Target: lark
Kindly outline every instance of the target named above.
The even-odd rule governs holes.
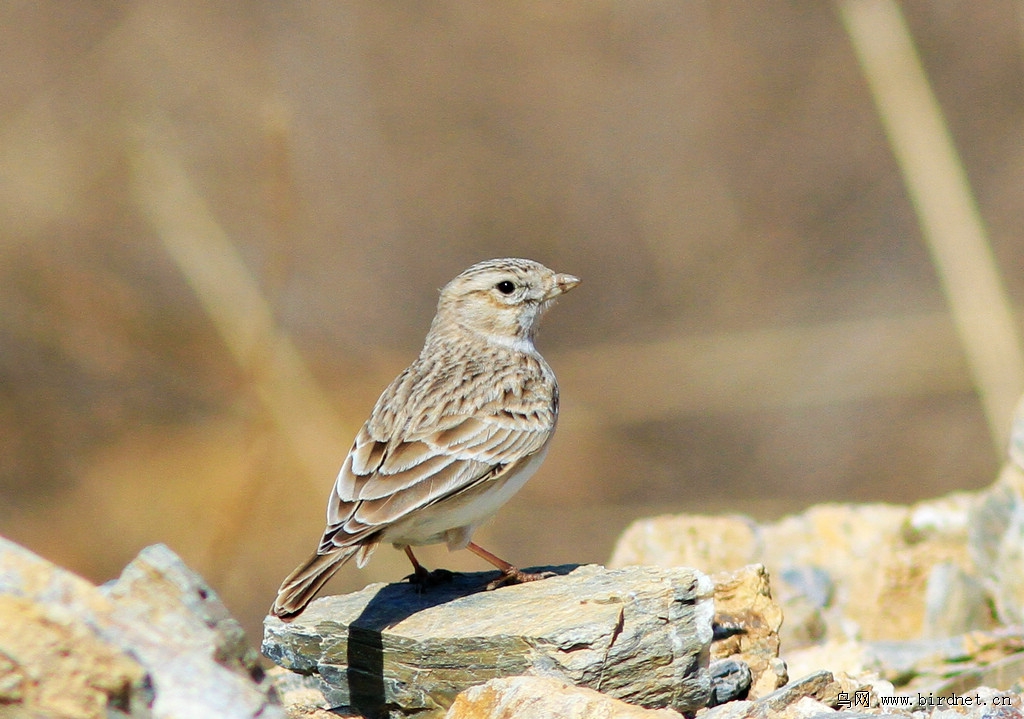
[[[298,615],[336,571],[353,557],[361,569],[382,541],[404,550],[414,567],[413,581],[427,581],[431,575],[417,560],[411,548],[444,542],[450,550],[468,549],[499,569],[501,575],[491,586],[537,580],[545,575],[526,573],[471,541],[474,530],[512,497],[538,469],[546,454],[557,423],[559,398],[555,375],[533,344],[540,318],[559,296],[577,286],[581,280],[527,259],[507,258],[479,262],[458,275],[441,290],[437,310],[419,357],[386,388],[359,432],[336,480],[327,505],[327,525],[317,551],[283,581],[271,613],[286,619]]]

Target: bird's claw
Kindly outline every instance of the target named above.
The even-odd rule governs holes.
[[[501,573],[499,577],[489,582],[485,586],[485,590],[491,591],[504,586],[536,581],[542,580],[550,577],[557,576],[555,572],[548,571],[535,573],[524,572],[521,570],[514,568],[511,570]]]
[[[453,581],[454,573],[446,569],[440,568],[430,571],[419,566],[415,572],[405,577],[408,582],[416,587],[418,591],[422,592],[433,586]]]

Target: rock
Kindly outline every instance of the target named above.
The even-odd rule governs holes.
[[[964,567],[970,567],[963,541],[962,522],[943,522],[933,519],[935,515],[964,514],[960,509],[947,506],[923,509],[876,504],[864,505],[827,504],[818,506],[763,528],[765,551],[764,563],[774,575],[811,571],[826,573],[830,587],[828,605],[819,609],[826,639],[844,639],[850,637],[900,639],[918,637],[925,631],[925,594],[931,565],[941,562],[952,562]],[[794,640],[788,646],[796,646],[796,638],[783,631],[783,641]],[[933,626],[929,631],[938,632],[951,630]]]
[[[761,698],[757,703],[770,711],[777,712],[795,703],[802,698],[811,698],[828,706],[834,708],[837,703],[838,695],[841,690],[831,672],[824,670],[820,670],[801,679],[790,683]]]
[[[780,605],[784,607],[785,620],[780,631],[780,639],[786,647],[791,648],[815,644],[826,639],[829,625],[826,617],[833,602],[835,586],[830,574],[818,566],[791,566],[782,570],[772,578],[773,596]]]
[[[707,573],[732,570],[761,561],[763,554],[763,542],[760,529],[754,521],[747,517],[736,515],[714,516],[690,515],[667,515],[638,521],[629,526],[617,542],[609,563],[610,568],[643,565],[695,567]]]
[[[879,695],[919,696],[956,694],[963,695],[985,686],[1002,691],[1018,689],[1024,676],[1024,632],[1019,628],[1006,628],[990,632],[972,632],[958,637],[863,643],[850,640],[839,642],[831,641],[816,647],[808,647],[785,654],[791,672],[803,672],[827,668],[846,682],[846,692],[869,688]]]
[[[835,709],[811,697],[803,697],[783,710],[773,714],[778,719],[807,719],[835,713]]]
[[[853,640],[845,639],[843,640],[829,640],[816,645],[806,646],[790,651],[786,651],[784,657],[790,671],[796,676],[803,676],[825,668],[835,673],[843,673],[853,676],[867,675],[881,672],[881,667],[870,647],[863,643]]]
[[[768,575],[763,565],[752,565],[733,572],[724,572],[713,575],[716,627],[727,628],[725,632],[717,631],[711,650],[711,658],[718,660],[731,659],[743,662],[749,667],[752,677],[748,698],[755,699],[775,690],[786,683],[788,676],[785,664],[779,657],[780,642],[778,632],[783,620],[782,610],[772,598]]]
[[[924,618],[921,636],[925,638],[937,638],[965,633],[974,629],[991,625],[992,613],[988,595],[976,576],[969,574],[954,562],[938,562],[931,567],[926,581],[924,601]]]
[[[992,596],[998,618],[1004,624],[1024,624],[1024,470],[1011,462],[1005,466],[995,484],[980,496],[970,516],[969,550],[984,586]]]
[[[857,679],[823,670],[819,670],[786,685],[754,701],[741,701],[703,710],[697,713],[697,719],[799,719],[836,713],[836,709],[866,709],[877,710],[879,699],[873,687]],[[850,719],[850,713],[844,712],[843,719]],[[886,683],[885,689],[892,689]]]
[[[119,579],[102,589],[114,604],[113,622],[106,632],[107,637],[133,650],[150,670],[156,688],[155,715],[160,716],[263,717],[265,711],[281,712],[278,708],[269,706],[266,691],[258,691],[254,679],[259,678],[258,655],[248,647],[244,633],[211,588],[163,544],[145,548],[126,568]]]
[[[274,665],[266,671],[267,680],[273,685],[276,694],[284,708],[289,719],[337,719],[338,715],[329,711],[331,707],[320,688],[321,682],[314,676],[298,674]]]
[[[963,696],[972,691],[987,688],[1002,692],[1018,689],[1024,676],[1024,654],[1018,653],[975,668],[968,669],[940,682],[924,693],[938,696],[957,695]]]
[[[483,684],[472,687],[458,694],[444,719],[578,719],[681,719],[681,714],[669,709],[646,709],[629,704],[588,688],[574,686],[564,681],[547,677],[531,676],[518,676],[491,680]]]
[[[712,660],[709,668],[711,676],[711,694],[707,706],[714,706],[736,700],[745,700],[749,695],[753,679],[749,665],[742,661],[733,659]]]
[[[822,504],[774,523],[760,526],[741,517],[702,518],[685,515],[638,520],[624,532],[613,553],[612,566],[635,564],[674,566],[682,561],[709,573],[732,570],[753,562],[764,563],[774,580],[774,594],[788,620],[779,629],[783,645],[792,648],[830,639],[911,639],[926,636],[952,636],[966,631],[992,628],[994,621],[989,607],[990,595],[980,581],[977,564],[968,548],[968,536],[976,522],[973,518],[978,497],[961,493],[911,506]],[[1024,507],[1024,480],[1019,491],[1005,490],[992,500],[983,540],[975,542],[984,548],[975,553],[1001,559],[986,575],[994,585],[1000,575],[1007,586],[1004,615],[1011,616],[1010,607],[1024,607],[1024,580],[1013,586],[1013,577],[1024,577]],[[1015,526],[1018,534],[1011,537],[1008,533]]]
[[[1023,472],[1024,470],[1024,396],[1017,406],[1012,422],[1010,438],[1008,445],[1008,455],[1011,463]]]
[[[232,619],[214,592],[162,544],[143,550],[118,580],[101,589],[0,537],[0,598],[5,612],[18,614],[19,622],[0,622],[0,689],[18,708],[19,716],[73,717],[104,717],[113,716],[203,719],[284,718],[283,710],[269,699],[269,685],[258,683],[259,669],[237,622]],[[58,710],[39,703],[52,694],[61,696],[67,702]],[[70,692],[64,683],[72,677],[90,691]],[[26,638],[44,643],[26,650]],[[20,629],[27,626],[34,627],[27,637]],[[58,654],[50,658],[48,646]]]
[[[744,701],[734,702],[703,710],[697,714],[698,719],[775,719],[782,717],[796,719],[824,712],[830,712],[836,705],[842,687],[829,671],[820,671],[799,680],[788,684],[754,701]]]
[[[965,691],[985,684],[1000,689],[1010,689],[1023,675],[1009,676],[1024,651],[1024,632],[1018,627],[986,632],[972,632],[958,637],[900,642],[875,642],[865,645],[882,677],[891,681],[905,692],[939,693],[947,686]]]
[[[372,715],[383,707],[420,717],[441,716],[462,690],[491,679],[520,675],[543,676],[590,688],[639,706],[692,711],[704,705],[710,694],[709,647],[712,637],[712,583],[704,574],[688,569],[627,568],[615,571],[592,565],[556,568],[557,577],[488,592],[480,590],[493,573],[457,574],[449,582],[422,592],[410,584],[374,584],[352,594],[318,599],[290,624],[269,616],[265,622],[263,652],[279,665],[300,673],[319,675],[328,701],[335,707],[347,707]]]
[[[48,610],[23,597],[0,595],[0,676],[0,716],[6,716],[3,708],[17,706],[24,716],[69,717],[106,717],[108,711],[118,710],[126,717],[150,717],[146,670],[132,657],[93,634],[70,613]]]

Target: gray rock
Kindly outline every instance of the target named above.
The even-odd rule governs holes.
[[[835,707],[838,699],[839,688],[832,673],[824,669],[815,673],[792,682],[761,698],[757,703],[771,711],[779,711],[805,697],[809,697],[831,707]]]
[[[818,609],[824,609],[830,606],[835,592],[834,580],[825,569],[815,566],[802,565],[786,567],[777,576],[778,583],[785,591],[787,597],[799,596],[812,606]]]
[[[713,586],[706,576],[691,569],[632,568],[613,570],[592,566],[554,568],[559,576],[490,592],[480,591],[492,573],[456,574],[451,582],[421,591],[408,584],[374,584],[352,594],[318,599],[290,624],[269,616],[265,622],[264,654],[283,667],[321,677],[328,702],[371,715],[386,707],[397,713],[439,717],[461,691],[491,679],[521,675],[543,676],[597,690],[635,705],[692,711],[706,704],[710,694],[709,647],[712,638]]]
[[[1012,421],[1008,452],[1010,460],[1018,469],[1024,471],[1024,399],[1023,397],[1016,409],[1014,417]]]
[[[104,633],[107,638],[131,650],[150,671],[156,692],[154,716],[222,719],[280,715],[281,710],[271,705],[265,692],[258,689],[254,680],[259,679],[258,654],[249,648],[243,631],[211,588],[165,545],[155,545],[145,549],[127,566],[119,579],[102,589],[115,605],[111,623]]]
[[[982,578],[985,587],[992,596],[998,618],[1004,624],[1024,624],[1024,471],[1011,463],[1004,467],[997,482],[980,495],[972,512],[968,540],[970,555]]]
[[[711,663],[710,668],[712,687],[711,696],[707,706],[714,706],[731,701],[746,699],[752,684],[752,675],[749,665],[742,661],[733,659],[722,659]]]
[[[925,592],[925,610],[923,638],[935,638],[961,634],[991,624],[992,614],[988,594],[977,576],[963,571],[960,566],[952,562],[939,562],[932,566],[929,572]]]
[[[1014,687],[1024,674],[1024,660],[1021,650],[1024,645],[1024,635],[1019,628],[1004,628],[989,632],[973,632],[956,637],[904,642],[874,642],[867,646],[881,675],[900,687],[901,691],[916,694],[941,694],[947,692],[965,693],[981,686],[987,686],[1000,690],[1008,690]]]
[[[698,714],[698,719],[760,719],[798,717],[812,715],[819,712],[825,713],[836,707],[839,693],[842,689],[841,684],[836,681],[832,673],[827,671],[820,671],[790,683],[754,701],[740,701],[728,703],[702,711]]]

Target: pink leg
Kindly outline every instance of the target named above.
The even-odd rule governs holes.
[[[522,571],[506,561],[489,552],[473,542],[468,542],[467,549],[493,565],[501,572],[502,576],[487,585],[487,589],[494,589],[509,584],[516,584],[540,580],[553,576],[552,573],[528,573]]]
[[[421,591],[425,588],[446,581],[451,581],[452,575],[448,570],[439,569],[432,572],[423,567],[416,558],[410,546],[405,546],[404,550],[407,556],[413,565],[414,573],[406,577],[411,584],[419,585]]]

